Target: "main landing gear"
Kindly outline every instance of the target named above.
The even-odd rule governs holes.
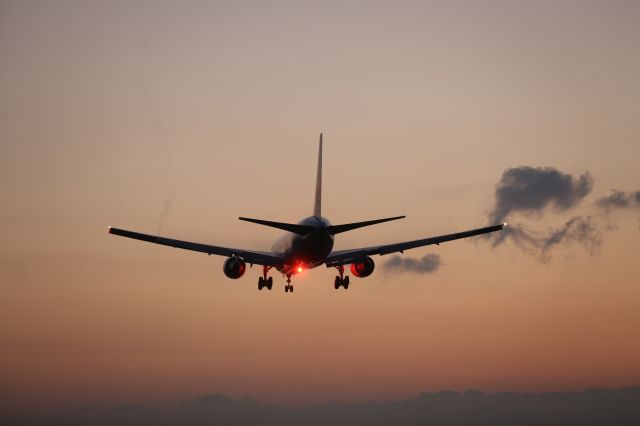
[[[273,285],[273,278],[268,276],[268,272],[273,267],[269,266],[263,266],[263,274],[258,280],[258,290],[262,290],[264,288],[271,290]],[[285,292],[293,292],[293,286],[291,283],[291,275],[286,275],[287,279],[287,284],[285,287]]]
[[[344,265],[340,265],[336,267],[339,273],[339,276],[336,276],[335,279],[334,283],[334,287],[337,291],[341,286],[348,290],[349,284],[349,276],[344,276]]]
[[[259,277],[258,284],[258,289],[261,290],[264,288],[266,288],[271,291],[273,283],[273,278],[267,276],[268,272],[271,267],[269,266],[264,266],[263,269],[263,276]]]
[[[286,275],[287,279],[287,284],[285,287],[285,292],[293,292],[293,286],[291,283],[291,275]]]

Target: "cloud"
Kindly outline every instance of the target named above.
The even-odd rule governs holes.
[[[619,209],[640,208],[640,191],[630,192],[626,192],[619,190],[613,190],[610,195],[598,198],[595,203],[597,207],[608,212]]]
[[[529,214],[539,214],[548,207],[552,207],[557,211],[562,211],[576,206],[584,197],[590,193],[593,187],[593,177],[587,172],[576,178],[551,167],[542,168],[536,167],[522,166],[505,170],[500,181],[496,186],[495,195],[495,206],[489,215],[492,223],[500,223],[505,221],[511,213],[518,212]]]
[[[432,273],[439,269],[443,263],[440,256],[436,254],[428,254],[419,259],[410,258],[397,255],[394,256],[383,264],[383,268],[388,271],[395,272],[408,272],[421,274]]]
[[[507,241],[511,241],[525,253],[539,258],[543,263],[551,260],[551,250],[562,244],[576,243],[583,247],[589,254],[594,255],[598,253],[602,243],[600,227],[596,221],[590,216],[577,216],[566,221],[563,225],[556,228],[549,228],[545,233],[530,229],[522,224],[511,224],[495,236],[491,236],[493,248]]]
[[[599,228],[590,216],[585,217],[579,216],[569,220],[562,226],[549,232],[546,238],[540,241],[543,253],[547,253],[549,249],[563,242],[568,242],[573,241],[578,243],[584,247],[590,254],[596,254],[602,244]]]
[[[510,214],[518,213],[539,218],[549,210],[559,212],[568,211],[578,205],[593,189],[594,180],[588,171],[577,177],[562,172],[554,168],[522,166],[505,170],[496,187],[495,196],[495,205],[488,215],[490,224],[508,221]],[[509,240],[526,253],[537,257],[542,261],[548,261],[551,257],[550,251],[561,244],[573,242],[579,244],[589,253],[593,255],[597,253],[602,243],[599,226],[592,216],[575,216],[558,227],[540,231],[531,228],[530,224],[509,222],[509,226],[499,233],[491,234],[486,237],[495,247]]]

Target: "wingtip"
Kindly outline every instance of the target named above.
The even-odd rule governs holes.
[[[110,234],[112,233],[112,228],[113,227],[109,226],[107,228],[107,233]]]

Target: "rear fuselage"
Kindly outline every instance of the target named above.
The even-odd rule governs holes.
[[[310,216],[299,221],[297,224],[311,226],[314,228],[310,233],[303,235],[288,232],[278,239],[274,244],[271,251],[283,256],[286,260],[285,265],[276,269],[285,274],[295,275],[298,271],[298,267],[305,269],[310,269],[322,264],[333,248],[334,240],[334,236],[330,233],[328,228],[331,224],[326,218],[314,216]]]

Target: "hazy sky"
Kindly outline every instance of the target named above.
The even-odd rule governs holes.
[[[614,190],[640,191],[640,3],[636,1],[302,2],[4,1],[0,6],[0,399],[10,406],[180,399],[211,392],[280,403],[401,398],[426,390],[463,389],[540,391],[640,384],[639,208],[600,210],[594,202]],[[414,259],[439,254],[443,264],[431,274],[385,272],[380,257],[373,277],[353,281],[348,291],[333,290],[334,271],[322,267],[295,278],[296,293],[286,294],[276,273],[273,291],[257,291],[258,267],[235,282],[222,275],[222,259],[106,235],[108,225],[206,243],[265,250],[280,231],[238,221],[238,215],[293,222],[312,213],[317,137],[325,131],[323,214],[335,224],[405,214],[405,220],[338,235],[336,249],[426,237],[486,225],[503,171],[517,166],[552,167],[575,178],[589,171],[594,188],[570,209],[545,208],[508,218],[539,233],[552,232],[576,215],[591,218],[603,243],[590,253],[577,241],[560,244],[541,257],[508,240],[494,248],[488,240],[462,241],[405,252]]]

